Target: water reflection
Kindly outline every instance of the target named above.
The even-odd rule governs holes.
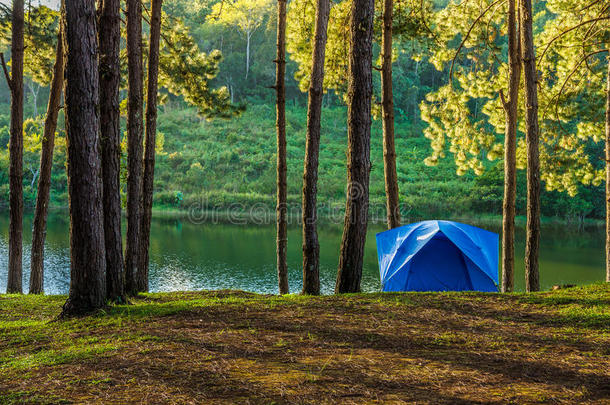
[[[151,231],[151,291],[166,291],[216,289],[240,289],[262,293],[274,294],[277,290],[275,262],[275,229],[273,225],[261,226],[218,224],[194,224],[178,219],[154,219]],[[580,231],[566,226],[545,226],[542,233],[540,262],[542,288],[547,289],[556,284],[568,284],[589,283],[601,280],[604,275],[604,234],[602,228],[594,227]],[[69,286],[69,225],[65,211],[50,214],[45,259],[45,291],[50,294],[67,293]],[[321,225],[319,231],[321,270],[320,276],[322,293],[333,293],[342,227],[334,225]],[[379,226],[372,226],[369,230],[365,253],[362,286],[363,291],[378,291],[380,287],[374,234],[384,229]],[[290,228],[288,238],[288,261],[291,292],[299,292],[301,287],[301,232],[299,228]],[[8,212],[0,215],[0,291],[4,292],[6,288],[8,225]],[[524,230],[520,228],[517,232],[516,289],[524,289],[523,272]],[[31,235],[31,216],[26,216],[24,223],[24,288],[29,283],[29,258]],[[484,227],[498,232],[500,227]]]

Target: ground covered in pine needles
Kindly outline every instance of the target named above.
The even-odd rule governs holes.
[[[0,296],[0,403],[75,403],[178,403],[373,403],[377,402],[458,403],[610,403],[610,285],[599,285],[535,294],[429,293],[366,294],[316,297],[289,296],[277,297],[230,291],[148,294],[135,299],[131,305],[116,306],[94,316],[57,321],[65,297]]]

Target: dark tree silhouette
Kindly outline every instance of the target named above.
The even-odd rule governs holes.
[[[539,291],[539,268],[538,263],[540,231],[540,182],[539,147],[538,105],[537,84],[537,77],[535,53],[533,40],[532,19],[532,0],[520,0],[521,45],[525,84],[526,128],[527,158],[527,219],[525,265],[526,291]]]
[[[142,158],[142,125],[143,103],[142,38],[142,5],[140,0],[126,0],[127,23],[128,93],[127,142],[128,146],[127,203],[127,232],[125,258],[126,290],[128,294],[135,295],[142,289],[138,274],[141,232]]]
[[[329,0],[317,0],[314,44],[312,54],[312,69],[309,88],[309,97],[304,171],[303,200],[302,204],[303,238],[303,294],[317,295],[320,291],[319,272],[319,244],[317,232],[317,188],[319,156],[321,117],[323,94],[325,51],[327,39],[327,31],[330,6]]]
[[[121,224],[120,173],[120,120],[119,101],[120,67],[119,53],[120,49],[120,0],[99,0],[99,39],[100,55],[99,59],[100,103],[100,133],[103,191],[104,229],[106,253],[106,284],[107,298],[116,302],[125,302],[125,277],[123,259]]]
[[[394,137],[394,106],[392,80],[392,36],[393,14],[393,0],[384,0],[382,31],[382,56],[381,79],[382,103],[383,129],[383,145],[384,167],[386,197],[387,225],[389,229],[400,227],[399,194],[396,164],[396,157]]]
[[[162,0],[153,0],[152,5],[150,27],[150,43],[148,63],[148,71],[146,121],[146,148],[145,153],[142,200],[143,204],[142,209],[140,253],[140,261],[137,277],[139,291],[148,291],[150,230],[151,224],[154,184],[154,173],[156,138],[157,110],[157,102],[159,59],[159,48],[161,24],[161,18]]]
[[[106,265],[104,239],[101,168],[99,133],[98,103],[99,97],[98,54],[95,0],[66,0],[63,19],[64,29],[64,47],[66,63],[65,103],[66,109],[67,167],[70,213],[71,277],[69,297],[64,305],[62,316],[68,316],[91,312],[103,306],[105,302],[105,271]]]
[[[60,108],[64,77],[64,61],[62,32],[59,28],[55,65],[54,65],[46,116],[44,126],[41,153],[38,187],[33,225],[31,252],[31,270],[29,288],[29,294],[41,294],[44,290],[44,247],[50,194],[51,178],[56,128]]]
[[[344,228],[341,245],[335,293],[359,292],[368,219],[369,187],[369,178],[371,166],[370,155],[371,104],[372,92],[372,42],[374,7],[374,0],[353,0],[351,11],[348,98],[348,160],[347,197]]]
[[[608,72],[606,76],[606,282],[610,283],[610,53],[608,56]]]
[[[23,174],[23,71],[24,49],[24,0],[14,0],[12,12],[11,66],[11,75],[6,77],[11,91],[10,140],[9,153],[10,158],[9,179],[9,207],[10,211],[9,230],[8,274],[7,287],[7,293],[22,293],[22,258],[23,208],[23,190],[22,186]]]
[[[286,126],[285,105],[286,37],[286,0],[277,0],[277,38],[276,77],[275,89],[276,93],[276,113],[277,117],[276,121],[277,133],[277,206],[276,210],[277,232],[277,262],[278,282],[279,294],[289,294],[289,287],[287,271],[287,187]]]
[[[505,113],[506,125],[504,155],[504,184],[502,250],[502,283],[501,287],[503,292],[512,292],[514,287],[514,245],[515,223],[516,183],[516,143],[518,112],[518,103],[521,68],[519,40],[519,31],[517,27],[516,8],[516,0],[509,0],[507,21],[508,29],[509,95],[508,101],[502,97]]]

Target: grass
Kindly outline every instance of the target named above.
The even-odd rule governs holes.
[[[102,403],[334,403],[414,402],[421,403],[610,403],[610,284],[597,285],[532,294],[434,293],[383,293],[317,297],[289,296],[267,296],[235,291],[225,291],[143,294],[129,305],[113,306],[93,316],[59,321],[56,317],[66,297],[0,295],[0,404],[35,403],[58,404]]]

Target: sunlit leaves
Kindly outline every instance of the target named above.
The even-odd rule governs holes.
[[[497,159],[502,157],[505,117],[500,91],[508,89],[508,72],[506,50],[505,2],[495,3],[491,0],[452,2],[435,15],[434,33],[442,45],[434,49],[430,60],[438,70],[447,72],[453,62],[453,83],[442,87],[427,96],[421,107],[421,117],[428,125],[424,134],[431,140],[432,152],[426,162],[433,165],[448,151],[453,154],[460,175],[472,169],[478,175],[483,168],[483,159]],[[598,73],[607,66],[601,57],[592,56],[574,73],[575,67],[585,54],[596,49],[589,44],[596,41],[585,38],[589,27],[582,27],[553,42],[538,64],[539,76],[540,145],[541,177],[547,189],[565,191],[572,195],[578,192],[578,184],[597,185],[603,180],[594,142],[602,140],[603,128],[592,123],[603,121],[604,107],[604,77]],[[585,20],[593,18],[606,5],[601,2],[597,8],[588,10],[588,16],[578,11],[583,6],[578,0],[551,0],[546,3],[547,9],[541,4],[535,18],[537,51],[539,56],[554,37]],[[524,169],[526,164],[525,143],[521,138],[518,143],[517,162],[519,168]],[[608,32],[603,30],[596,31],[596,38],[603,44],[608,42]],[[519,138],[525,130],[522,119],[519,124]],[[523,99],[519,104],[519,116],[523,117]],[[464,43],[458,55],[457,50],[460,43]]]
[[[51,80],[55,55],[59,22],[59,12],[51,9],[45,6],[38,6],[30,9],[25,15],[24,44],[24,71],[25,75],[41,85],[48,85]],[[11,40],[11,33],[10,14],[3,14],[0,19],[0,45],[4,50],[9,48]]]
[[[347,86],[347,74],[349,55],[349,24],[351,1],[347,0],[331,0],[331,6],[328,25],[325,66],[324,89],[331,89],[343,95]],[[291,59],[297,63],[298,67],[295,77],[299,83],[299,87],[304,93],[308,89],[310,77],[315,24],[315,2],[311,0],[294,0],[289,3],[288,12],[287,37],[287,49]],[[416,38],[424,42],[430,34],[427,26],[432,6],[431,2],[427,0],[394,0],[394,14],[393,35],[398,40],[407,40]],[[374,22],[374,38],[378,44],[381,40],[381,17],[383,1],[375,0],[375,6],[376,14]]]
[[[271,14],[274,9],[275,3],[273,0],[225,0],[215,4],[207,17],[208,23],[217,24],[238,28],[244,36],[249,36],[261,26],[267,16]]]

